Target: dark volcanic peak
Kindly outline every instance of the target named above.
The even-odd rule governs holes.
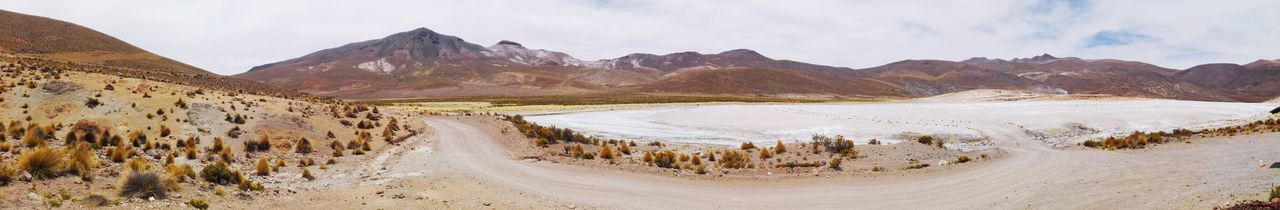
[[[460,38],[452,36],[437,33],[427,28],[419,28],[411,31],[394,34],[382,39],[368,45],[357,47],[367,50],[376,50],[380,58],[394,54],[398,57],[403,57],[406,52],[409,59],[416,59],[444,58],[446,59],[475,58],[482,57],[477,53],[486,50],[482,47],[475,44],[469,43]]]

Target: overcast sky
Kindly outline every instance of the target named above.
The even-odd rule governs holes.
[[[254,66],[297,57],[319,50],[424,27],[487,47],[501,40],[517,41],[528,47],[561,51],[585,60],[612,58],[638,52],[660,54],[685,51],[712,53],[741,48],[754,49],[767,56],[819,64],[865,68],[905,59],[961,60],[971,57],[1009,58],[1028,57],[1044,53],[1085,58],[1111,58],[1142,61],[1179,69],[1210,62],[1245,63],[1260,59],[1280,59],[1280,0],[1127,0],[1123,1],[1077,0],[975,0],[885,1],[671,0],[640,1],[622,0],[518,0],[506,1],[452,0],[0,0],[1,9],[69,21],[102,31],[150,51],[221,74],[237,74]]]

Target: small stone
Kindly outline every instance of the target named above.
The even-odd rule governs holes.
[[[33,192],[29,192],[27,195],[28,199],[30,199],[37,202],[42,202],[43,199],[44,198],[38,195]]]
[[[32,181],[32,176],[29,172],[25,171],[21,171],[23,172],[17,178],[21,181]]]

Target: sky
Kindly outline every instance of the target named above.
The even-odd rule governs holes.
[[[752,49],[770,57],[825,65],[866,68],[906,59],[962,60],[973,57],[1004,58],[1029,57],[1046,53],[1061,57],[1104,58],[1141,61],[1180,70],[1204,63],[1246,63],[1261,59],[1280,59],[1280,0],[942,0],[920,1],[886,0],[697,0],[519,0],[501,1],[475,0],[9,0],[0,1],[0,9],[53,18],[80,24],[116,37],[147,50],[223,75],[241,73],[254,66],[280,61],[349,43],[380,38],[394,33],[424,27],[487,47],[503,39],[518,42],[529,48],[561,51],[583,60],[614,58],[633,53],[663,54],[688,51],[715,53],[735,49]]]

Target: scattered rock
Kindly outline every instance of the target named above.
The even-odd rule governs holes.
[[[43,197],[40,196],[33,192],[29,192],[27,195],[27,198],[38,203],[43,202]]]
[[[29,172],[25,171],[21,171],[23,172],[17,178],[21,181],[32,181],[32,176]]]

